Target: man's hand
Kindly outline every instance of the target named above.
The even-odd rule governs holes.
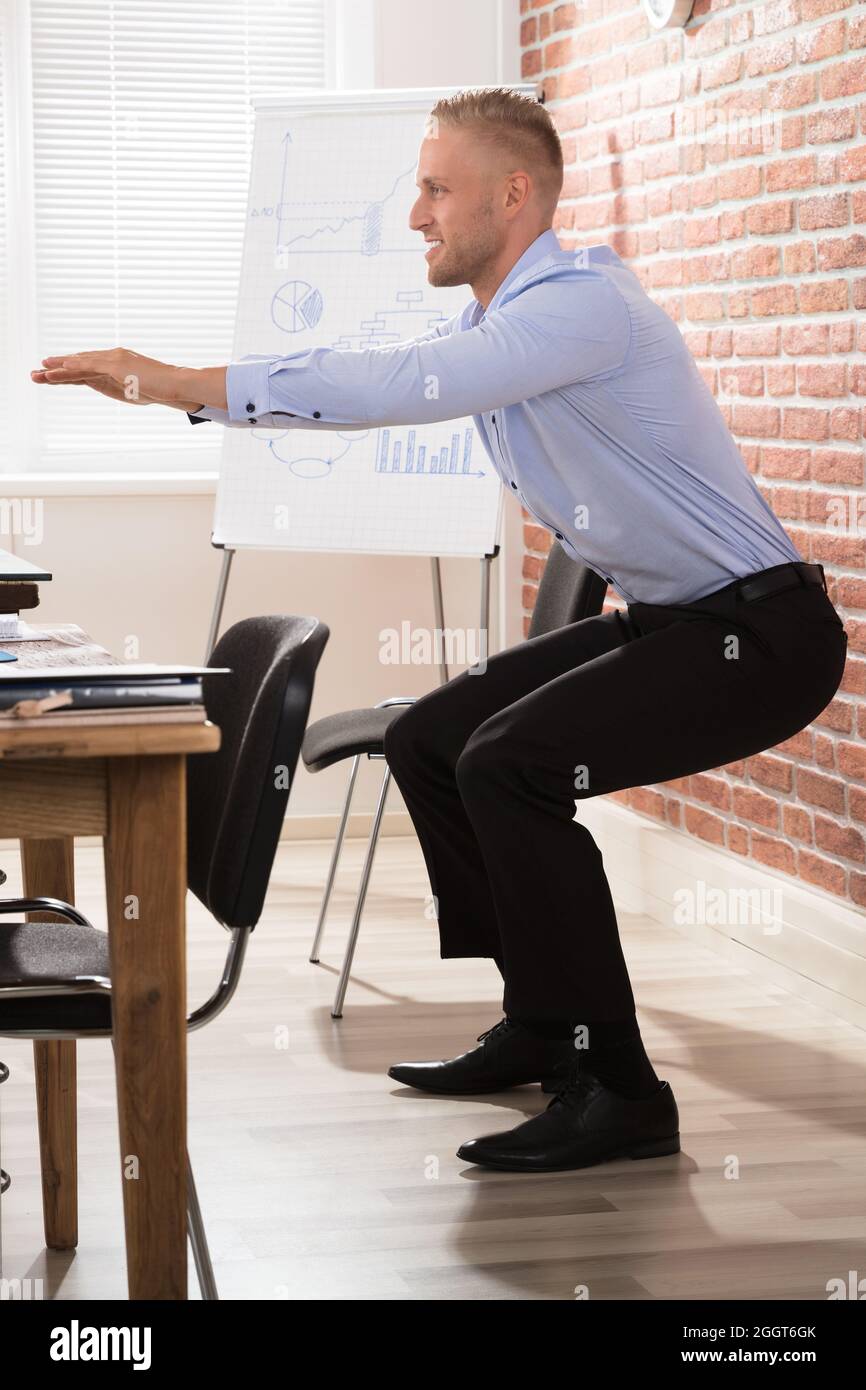
[[[124,348],[112,349],[42,358],[42,367],[31,372],[31,379],[38,384],[83,384],[113,399],[141,405],[159,403],[194,412],[205,403],[203,395],[191,400],[189,394],[193,379],[200,374],[194,369],[182,368],[147,357]],[[211,375],[221,369],[202,369]]]

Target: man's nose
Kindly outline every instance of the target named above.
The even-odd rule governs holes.
[[[419,231],[429,224],[429,216],[424,211],[419,198],[414,205],[410,213],[409,220],[410,229]]]

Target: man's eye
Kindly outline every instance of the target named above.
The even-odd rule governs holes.
[[[436,185],[432,185],[431,187],[431,191],[436,192],[438,191],[442,191],[440,186]]]

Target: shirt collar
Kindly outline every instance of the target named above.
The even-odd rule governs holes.
[[[488,306],[488,310],[496,307],[510,284],[521,274],[546,256],[556,253],[560,253],[562,249],[555,233],[552,229],[547,229],[536,238],[525,250],[509,271],[498,287]],[[485,312],[476,298],[472,303],[468,326],[473,327],[480,321]]]

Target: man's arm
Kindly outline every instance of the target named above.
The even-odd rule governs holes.
[[[224,368],[195,369],[178,369],[183,375],[184,388],[194,395],[197,386],[201,393],[203,404],[196,409],[185,407],[192,424],[213,421],[228,427],[246,428],[255,425],[260,427],[282,429],[289,428],[298,413],[273,411],[252,416],[245,410],[243,419],[232,419],[226,406],[228,376],[239,363],[233,363]],[[449,334],[456,328],[464,309],[450,317],[438,320],[432,328],[410,339],[401,340],[399,346],[423,342]],[[284,360],[280,355],[250,354],[240,359],[240,364],[251,362],[279,363]],[[334,430],[332,420],[307,419],[303,421],[303,428]],[[347,431],[368,429],[368,424],[363,423],[346,423],[341,427]]]
[[[263,357],[204,372],[225,372],[226,425],[242,427],[273,420],[285,428],[365,429],[383,425],[424,424],[483,413],[615,370],[623,363],[632,339],[628,309],[617,288],[600,275],[589,273],[577,288],[554,277],[533,286],[488,315],[473,328],[370,349],[313,348],[281,357]],[[196,397],[191,380],[182,387],[187,400]]]

